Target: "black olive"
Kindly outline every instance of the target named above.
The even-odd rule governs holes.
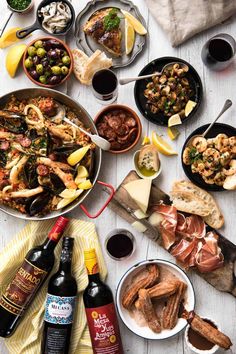
[[[34,66],[38,65],[40,63],[40,59],[37,55],[33,57],[33,62]]]
[[[48,78],[48,84],[53,85],[60,83],[60,82],[62,79],[61,75],[54,75]]]
[[[53,39],[45,41],[43,47],[44,45],[45,50],[48,51],[53,48],[60,48],[64,47],[56,40]]]
[[[30,70],[29,72],[31,77],[36,80],[40,79],[39,78],[39,74],[35,71],[37,70]]]

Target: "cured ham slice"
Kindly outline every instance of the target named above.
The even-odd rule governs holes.
[[[164,248],[168,250],[175,242],[176,240],[176,235],[175,237],[177,222],[177,211],[175,207],[167,205],[161,204],[153,206],[153,211],[158,213],[162,215],[164,218],[159,227],[159,230],[161,234]]]
[[[191,239],[195,237],[200,238],[204,237],[206,232],[205,228],[205,224],[203,220],[200,216],[195,215],[191,215],[191,216],[185,218],[183,214],[178,213],[178,224],[177,222],[176,232],[178,236],[186,238],[191,238]]]
[[[182,263],[186,263],[194,249],[196,248],[197,244],[196,240],[188,241],[184,239],[183,239],[171,250],[171,254]]]
[[[198,253],[197,251],[196,258],[196,265],[200,272],[204,273],[213,271],[223,266],[224,260],[223,253],[222,255],[221,250],[218,246],[218,236],[213,232],[208,232],[203,241],[199,246]]]

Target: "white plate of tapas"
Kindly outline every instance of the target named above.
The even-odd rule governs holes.
[[[172,337],[177,334],[185,328],[187,324],[186,319],[180,317],[181,311],[186,310],[189,312],[194,310],[195,304],[195,293],[191,282],[185,272],[176,265],[168,261],[159,259],[154,259],[140,262],[129,269],[122,277],[118,285],[116,295],[116,301],[118,312],[123,322],[132,332],[141,337],[147,339],[160,340]]]

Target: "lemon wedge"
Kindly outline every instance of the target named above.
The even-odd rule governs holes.
[[[147,34],[147,30],[145,28],[141,23],[140,21],[139,21],[132,15],[128,12],[124,10],[121,9],[121,11],[130,24],[139,35],[143,35]]]
[[[193,109],[197,104],[196,102],[189,100],[186,105],[185,108],[185,115],[186,117],[191,113]]]
[[[59,195],[61,197],[67,199],[76,198],[84,191],[79,189],[78,190],[72,189],[71,189],[66,189],[62,191]]]
[[[19,44],[21,45],[17,45],[9,49],[9,50],[6,57],[6,68],[10,76],[13,78],[15,75],[21,59],[24,52],[27,46],[24,44]]]
[[[80,178],[87,178],[89,174],[87,168],[85,166],[81,165],[80,165],[77,170],[77,177]]]
[[[74,198],[69,198],[61,199],[57,205],[57,210],[61,209],[73,202],[77,197],[72,197]]]
[[[93,185],[89,179],[79,184],[78,187],[79,188],[83,190],[85,190],[90,189]]]
[[[171,116],[168,121],[168,127],[172,127],[173,126],[182,124],[182,122],[179,114],[175,114]]]
[[[180,133],[177,128],[173,127],[168,127],[167,129],[167,133],[169,137],[171,140],[175,140],[178,136]]]
[[[141,145],[143,146],[147,144],[150,144],[150,138],[148,136],[144,136],[143,140]]]
[[[90,145],[88,145],[86,146],[81,148],[75,151],[71,154],[69,156],[67,159],[67,162],[72,166],[76,165],[78,162],[82,160],[82,159],[88,151],[90,149]]]
[[[135,33],[134,28],[126,18],[125,20],[125,39],[126,55],[130,54],[132,52],[134,44],[135,38]]]
[[[75,177],[77,178],[75,178],[75,182],[77,185],[81,184],[81,183],[86,181],[86,178]]]
[[[13,27],[15,28],[10,28],[10,29],[3,33],[2,37],[0,39],[0,48],[2,49],[7,47],[13,44],[19,40],[16,35],[16,32],[22,28],[18,27]]]
[[[159,152],[163,154],[168,156],[173,155],[177,155],[178,153],[172,149],[172,147],[160,136],[155,132],[153,132],[152,135],[152,142],[156,147]]]

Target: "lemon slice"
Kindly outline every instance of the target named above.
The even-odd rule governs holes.
[[[144,35],[147,34],[147,30],[145,28],[141,23],[140,21],[139,21],[132,15],[128,12],[124,10],[121,9],[121,11],[130,24],[131,25],[132,25],[135,31],[136,32],[140,35]]]
[[[85,166],[81,165],[80,165],[77,170],[77,177],[80,178],[87,178],[89,174],[87,168]]]
[[[77,197],[72,197],[74,198],[69,198],[61,199],[57,205],[57,210],[61,209],[73,202]]]
[[[91,188],[93,185],[90,180],[87,180],[83,182],[78,185],[78,189],[79,188],[83,190],[86,190]]]
[[[185,115],[186,117],[191,113],[193,109],[197,104],[196,102],[189,100],[186,105],[185,108]]]
[[[144,136],[143,140],[141,145],[144,146],[142,145],[150,144],[150,138],[148,136]]]
[[[59,195],[60,197],[68,199],[75,198],[76,198],[84,191],[82,190],[81,190],[77,189],[79,190],[71,189],[66,189],[62,191]]]
[[[7,47],[13,44],[19,40],[16,35],[16,32],[22,28],[19,27],[13,27],[15,28],[11,28],[5,32],[4,33],[0,39],[0,48],[2,49]]]
[[[178,153],[172,149],[172,147],[161,137],[155,132],[153,132],[152,135],[152,142],[156,147],[159,152],[163,154],[168,156],[171,155],[177,155]]]
[[[81,183],[86,181],[86,178],[79,178],[77,177],[75,178],[75,182],[77,185],[81,184]]]
[[[86,146],[81,148],[75,151],[71,154],[69,156],[67,159],[67,162],[72,166],[76,165],[78,162],[82,160],[82,159],[88,151],[90,149],[90,145],[88,145]]]
[[[9,49],[9,50],[6,57],[6,68],[10,76],[13,78],[15,75],[21,59],[24,52],[27,46],[24,44],[19,44],[21,45],[17,45]]]
[[[168,121],[168,127],[172,127],[173,126],[182,124],[182,122],[179,114],[175,114],[171,116]]]
[[[169,137],[171,140],[175,140],[178,136],[180,133],[177,128],[173,127],[168,127],[167,129],[167,133]]]
[[[130,54],[132,52],[134,44],[135,38],[135,33],[134,28],[126,18],[125,20],[125,39],[126,55]]]

